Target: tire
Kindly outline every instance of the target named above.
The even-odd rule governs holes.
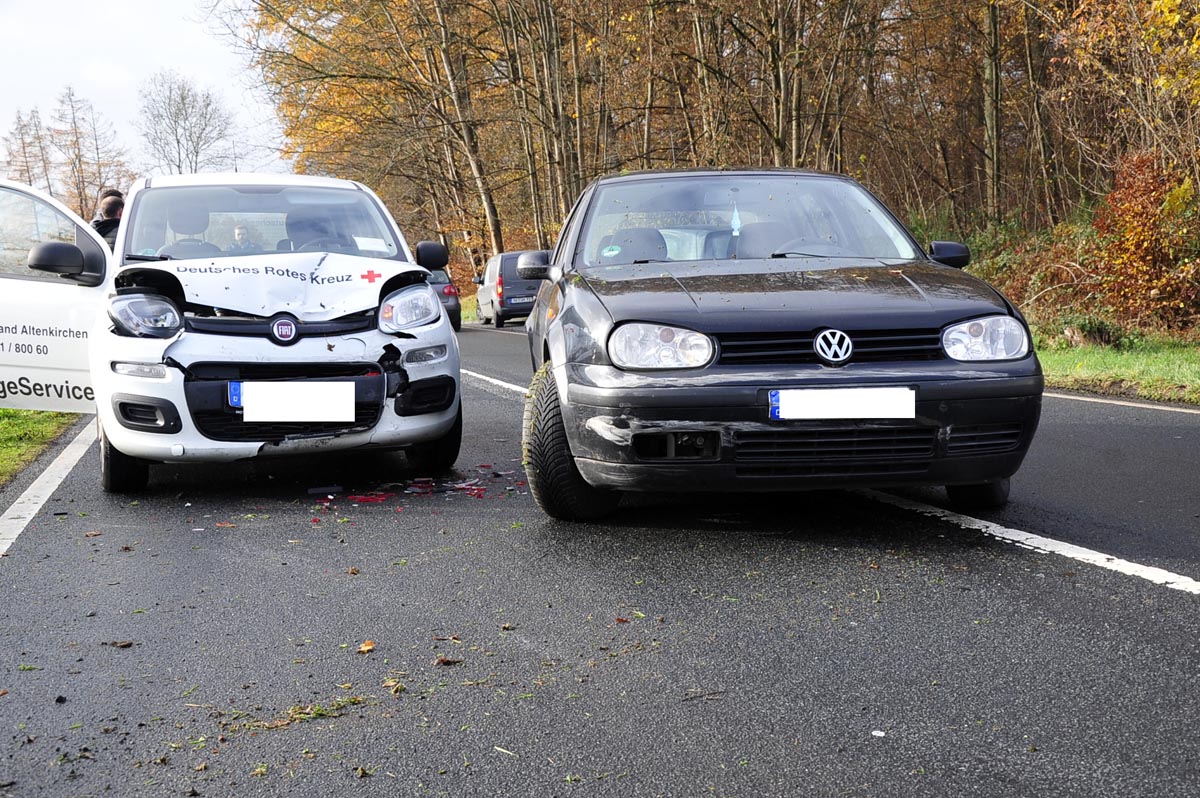
[[[410,466],[416,471],[427,473],[440,473],[450,470],[458,458],[461,446],[463,423],[463,412],[460,400],[457,414],[450,430],[440,438],[409,447],[406,453]]]
[[[124,454],[114,447],[104,434],[102,427],[99,433],[100,463],[100,478],[102,490],[109,493],[126,493],[142,491],[147,487],[149,473],[149,465],[147,461]]]
[[[462,322],[461,319],[461,314],[453,314],[450,319],[452,328],[455,332],[461,331]]]
[[[555,380],[548,361],[535,374],[525,401],[523,419],[522,453],[530,491],[537,505],[549,516],[566,521],[592,521],[605,517],[617,509],[621,496],[620,492],[593,487],[584,480],[577,468],[566,435]]]
[[[946,491],[951,504],[960,509],[993,509],[1003,507],[1007,502],[1010,490],[1010,481],[1007,477],[993,482],[963,485],[946,485]]]
[[[493,307],[494,311],[494,324],[497,329],[504,327],[505,322],[499,310]]]

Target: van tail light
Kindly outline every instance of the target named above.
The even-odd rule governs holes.
[[[498,274],[497,279],[495,291],[497,298],[503,297],[503,278],[502,274]]]
[[[455,296],[459,295],[458,289],[452,284],[447,284],[443,286],[442,291],[443,294],[449,296]]]

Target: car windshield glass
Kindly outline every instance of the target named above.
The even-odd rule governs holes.
[[[908,235],[870,194],[848,180],[806,175],[730,175],[649,176],[644,179],[618,182],[598,188],[579,240],[574,262],[584,268],[614,264],[788,257],[913,259],[917,253]]]
[[[152,188],[138,193],[133,209],[125,211],[133,216],[132,228],[126,240],[125,256],[164,256],[170,258],[219,258],[278,252],[309,251],[337,252],[369,257],[406,260],[404,251],[375,201],[363,191],[328,187],[200,186]]]

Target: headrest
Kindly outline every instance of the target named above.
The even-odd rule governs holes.
[[[209,214],[207,208],[188,205],[182,205],[171,208],[169,212],[169,224],[171,229],[178,234],[192,236],[200,234],[207,230],[209,223]]]
[[[302,208],[290,212],[286,217],[285,226],[288,238],[302,242],[321,237],[329,237],[331,228],[328,219],[321,211],[310,208]]]

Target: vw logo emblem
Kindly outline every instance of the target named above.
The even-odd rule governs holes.
[[[817,335],[814,342],[814,350],[819,357],[831,365],[837,365],[846,362],[851,356],[853,349],[852,341],[846,333],[835,329],[826,329]]]
[[[277,318],[271,323],[270,332],[273,339],[280,344],[289,344],[294,342],[297,337],[297,329],[296,322],[290,318]]]

